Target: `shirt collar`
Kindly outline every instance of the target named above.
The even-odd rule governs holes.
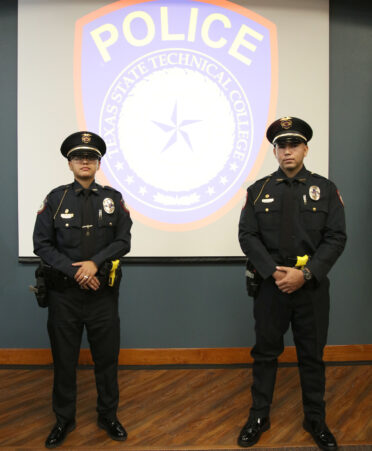
[[[278,168],[278,169],[274,176],[275,178],[276,183],[280,183],[286,180],[295,180],[301,183],[305,184],[307,179],[309,175],[309,170],[308,172],[304,165],[300,170],[296,175],[296,176],[290,179],[287,176],[281,168]]]
[[[83,191],[84,189],[80,183],[76,180],[75,180],[73,184],[73,190],[75,194],[76,195],[80,195]],[[90,189],[93,194],[98,195],[98,186],[94,180],[89,187],[88,189]]]

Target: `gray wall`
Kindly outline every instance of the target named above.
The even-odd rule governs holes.
[[[371,319],[372,315],[372,297],[369,290],[370,266],[372,209],[371,204],[371,183],[372,154],[370,142],[372,107],[372,8],[367,1],[331,0],[330,153],[330,175],[342,192],[346,207],[349,241],[345,252],[331,273],[332,291],[331,321],[328,344],[359,344],[372,343]],[[122,322],[122,347],[134,348],[149,347],[212,347],[253,346],[253,324],[250,299],[246,296],[244,282],[244,267],[240,264],[156,264],[136,265],[126,265],[124,282],[122,286],[120,310]],[[1,257],[0,264],[1,281],[0,294],[0,348],[49,347],[46,329],[46,311],[38,308],[32,294],[28,292],[28,285],[32,283],[35,266],[18,263],[17,224],[17,92],[17,9],[15,0],[2,0],[0,8],[0,114],[1,158],[0,175],[1,179],[0,202],[1,217],[0,226]],[[41,161],[40,170],[48,165],[48,161]],[[30,142],[30,152],[35,144]],[[288,344],[293,343],[288,336]]]

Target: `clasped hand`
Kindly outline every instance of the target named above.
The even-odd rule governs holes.
[[[276,270],[273,274],[274,279],[276,284],[281,291],[288,294],[292,293],[297,290],[303,286],[305,282],[302,271],[298,269],[290,267],[282,266],[277,266]]]
[[[74,278],[81,288],[86,289],[91,289],[95,291],[99,289],[100,283],[98,279],[95,275],[99,269],[94,262],[90,260],[82,261],[73,263],[72,266],[78,266],[79,268],[74,277]]]

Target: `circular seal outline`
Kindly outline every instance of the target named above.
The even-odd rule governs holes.
[[[129,71],[131,67],[150,56],[162,53],[178,51],[182,51],[193,54],[197,54],[202,56],[222,67],[237,85],[242,95],[242,100],[246,103],[249,120],[252,125],[250,129],[249,147],[243,164],[240,170],[234,178],[234,181],[222,192],[211,200],[192,208],[173,209],[169,208],[159,207],[144,200],[139,197],[122,184],[118,179],[111,167],[109,163],[105,162],[113,178],[120,187],[139,203],[151,209],[176,214],[184,212],[196,211],[214,203],[217,201],[233,188],[240,179],[250,160],[254,138],[253,117],[250,104],[244,90],[239,82],[229,69],[226,68],[221,62],[210,56],[202,52],[196,50],[183,48],[164,48],[144,54],[134,60],[124,68],[120,72],[107,90],[103,101],[99,118],[99,133],[102,134],[102,126],[105,106],[109,96],[113,89],[125,72]],[[230,105],[232,103],[229,98]],[[222,207],[220,206],[216,211]],[[127,96],[130,91],[128,91]]]

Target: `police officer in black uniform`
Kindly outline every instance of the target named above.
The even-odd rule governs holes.
[[[294,117],[284,117],[271,124],[267,131],[267,138],[274,146],[273,152],[279,163],[279,170],[251,185],[247,191],[247,200],[241,214],[239,226],[239,242],[260,282],[254,297],[254,310],[256,343],[252,350],[253,366],[252,405],[248,421],[241,431],[238,440],[239,446],[248,447],[254,445],[270,426],[269,416],[277,369],[277,359],[284,349],[283,336],[291,324],[298,358],[304,413],[304,427],[322,450],[337,450],[337,442],[325,423],[325,370],[323,360],[323,350],[326,342],[329,319],[329,282],[327,274],[343,251],[346,241],[344,207],[341,197],[334,183],[323,177],[307,170],[302,162],[308,153],[308,142],[312,136],[312,128],[304,121]]]
[[[66,138],[61,147],[61,151],[74,175],[74,182],[54,189],[48,195],[38,213],[33,236],[35,254],[41,257],[48,289],[48,328],[54,364],[53,408],[57,421],[45,443],[46,448],[53,448],[61,444],[69,432],[75,428],[76,395],[76,373],[82,334],[85,325],[93,358],[98,396],[97,402],[98,426],[105,430],[112,439],[123,441],[128,435],[116,416],[119,397],[117,374],[120,334],[120,323],[118,311],[118,285],[120,281],[119,259],[129,252],[131,239],[130,231],[132,224],[129,213],[119,192],[110,187],[98,185],[95,181],[95,175],[100,166],[100,161],[106,151],[106,145],[102,138],[91,132],[77,132]]]

